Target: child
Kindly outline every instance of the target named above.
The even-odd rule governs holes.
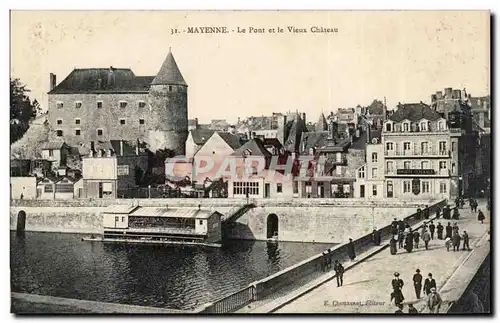
[[[451,244],[451,238],[449,237],[447,237],[445,241],[445,245],[447,249],[447,251],[449,251]]]

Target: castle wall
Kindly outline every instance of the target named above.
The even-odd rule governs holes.
[[[156,126],[158,121],[155,116],[150,105],[148,103],[148,93],[129,93],[127,94],[53,94],[49,95],[49,100],[48,121],[55,130],[63,130],[63,137],[66,142],[71,145],[75,145],[81,142],[86,143],[93,141],[101,141],[121,139],[130,141],[138,139],[145,140],[148,133],[148,129]],[[128,102],[126,107],[120,107],[120,101]],[[102,101],[102,108],[97,108],[97,102]],[[58,102],[64,103],[61,109],[57,107]],[[145,107],[139,107],[139,102],[145,102]],[[102,129],[102,135],[98,135],[97,129]],[[80,129],[80,135],[75,134],[76,129]],[[81,103],[81,107],[76,107],[76,103]],[[80,119],[80,124],[76,124],[76,119]],[[121,124],[120,119],[125,120],[125,124]],[[144,124],[139,123],[142,118],[144,120]],[[62,123],[58,124],[59,119]]]

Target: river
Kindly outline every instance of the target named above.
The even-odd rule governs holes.
[[[27,232],[21,237],[11,231],[11,286],[13,292],[29,293],[96,301],[180,309],[188,309],[195,305],[210,302],[243,288],[253,281],[266,277],[322,251],[332,246],[324,244],[281,242],[276,245],[261,241],[243,241],[237,240],[227,241],[222,248],[170,246],[149,246],[106,244],[80,241],[83,235],[74,234]]]

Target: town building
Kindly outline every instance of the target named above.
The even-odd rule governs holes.
[[[344,123],[338,123],[336,118],[332,113],[328,119],[328,131],[323,131],[307,132],[302,134],[300,156],[308,156],[312,159],[307,167],[300,167],[300,171],[295,178],[293,190],[295,196],[301,198],[320,198],[343,197],[353,197],[354,191],[354,183],[356,180],[356,170],[364,163],[365,157],[366,135],[362,133],[360,129],[352,129],[350,124]]]
[[[449,198],[458,194],[459,189],[459,182],[453,179],[458,178],[459,170],[458,160],[456,155],[459,149],[458,140],[444,116],[423,103],[397,105],[397,109],[385,122],[382,134],[382,143],[384,151],[384,170],[385,182],[384,197],[402,199],[416,199],[429,200],[437,198]]]
[[[50,91],[48,95],[48,119],[58,136],[71,146],[77,146],[82,143],[122,139],[128,141],[139,140],[147,142],[154,149],[170,149],[179,154],[183,154],[188,131],[187,85],[170,51],[156,76],[136,76],[132,70],[124,68],[96,68],[74,69],[62,82],[56,84],[56,75],[50,74]]]
[[[82,158],[83,191],[86,198],[104,198],[135,197],[133,192],[138,186],[148,167],[148,154],[141,150],[139,143],[132,143],[121,140],[113,140],[105,142],[91,142],[91,148],[88,155]]]
[[[50,141],[43,144],[42,149],[42,158],[46,160],[50,161],[53,169],[57,169],[59,167],[66,165],[67,157],[71,154],[71,150],[69,146],[63,141]]]
[[[357,169],[356,174],[356,179],[354,191],[354,198],[363,198],[374,199],[383,198],[392,194],[392,187],[387,188],[387,195],[384,191],[384,147],[381,138],[381,131],[371,131],[369,128],[370,136],[367,136],[366,153],[366,163]]]

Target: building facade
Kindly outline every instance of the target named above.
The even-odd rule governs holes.
[[[459,188],[456,182],[452,181],[452,175],[456,176],[458,172],[457,159],[453,158],[452,153],[456,151],[458,146],[457,141],[452,135],[452,131],[448,126],[447,120],[441,115],[423,103],[409,104],[399,106],[397,111],[391,115],[385,123],[382,133],[382,142],[384,162],[384,171],[385,183],[384,196],[388,198],[431,200],[437,198],[449,198],[457,193]]]
[[[102,141],[119,139],[128,140],[141,139],[157,149],[167,148],[183,155],[188,131],[187,85],[170,51],[156,76],[137,76],[129,69],[115,68],[75,69],[60,83],[56,86],[56,75],[50,74],[50,89],[48,101],[48,119],[58,136],[71,146],[94,141]]]

